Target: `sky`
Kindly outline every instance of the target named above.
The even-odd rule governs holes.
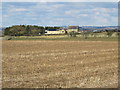
[[[15,25],[31,25],[48,26],[63,26],[70,25],[89,26],[117,26],[118,24],[118,3],[116,2],[2,2],[2,8],[1,7],[0,9],[2,9],[2,24],[3,27]]]

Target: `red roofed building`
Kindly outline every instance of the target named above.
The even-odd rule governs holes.
[[[78,32],[79,30],[79,26],[68,26],[67,32],[69,33],[70,32]]]

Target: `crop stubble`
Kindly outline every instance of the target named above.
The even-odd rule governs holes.
[[[3,77],[2,76],[3,81],[2,83],[3,88],[9,88],[7,87],[16,88],[37,88],[35,87],[42,88],[60,88],[58,87],[65,88],[96,88],[101,87],[103,88],[108,87],[113,88],[118,86],[118,43],[113,41],[106,41],[108,42],[102,41],[3,41],[3,59],[2,63]]]

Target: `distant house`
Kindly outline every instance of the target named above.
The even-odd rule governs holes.
[[[68,26],[67,32],[69,33],[70,32],[79,32],[79,26]]]
[[[60,29],[51,29],[45,30],[45,34],[48,35],[49,35],[52,34],[50,35],[55,34],[64,34],[72,32],[77,32],[78,34],[79,30],[79,26],[69,26],[66,28],[61,27]]]

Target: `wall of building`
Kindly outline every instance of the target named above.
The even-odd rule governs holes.
[[[68,29],[67,31],[68,33],[74,31],[74,32],[78,32],[78,29]]]
[[[65,34],[65,31],[64,30],[60,30],[58,31],[47,31],[46,35],[47,34]]]

